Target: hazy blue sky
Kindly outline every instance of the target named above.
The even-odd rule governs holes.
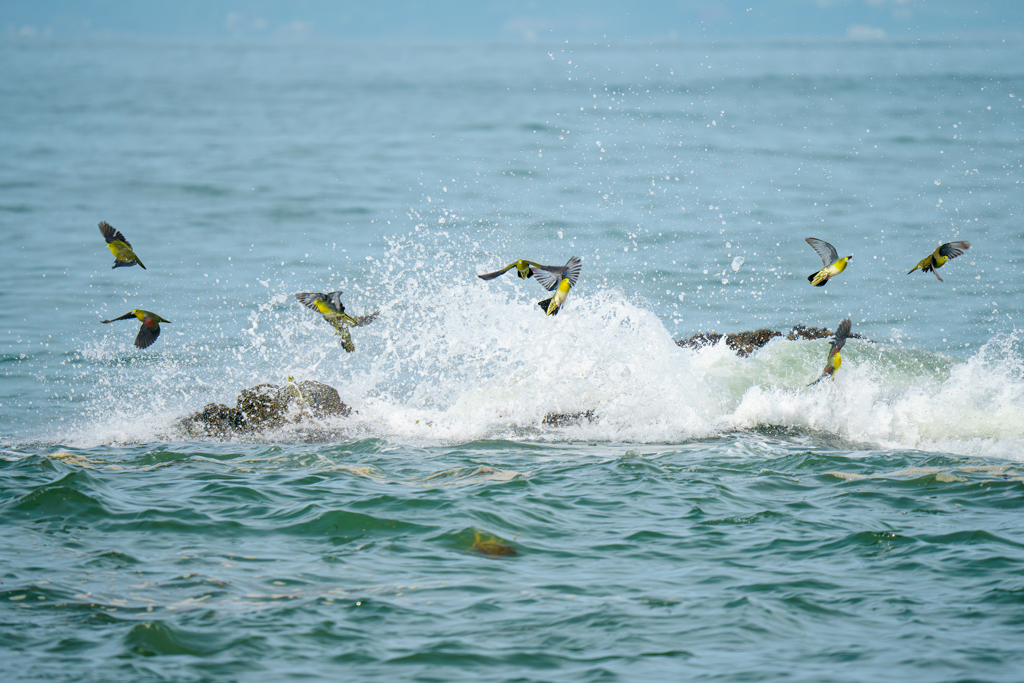
[[[488,40],[607,39],[612,40],[770,38],[828,38],[1020,37],[1024,31],[1024,0],[679,0],[675,1],[577,0],[539,2],[534,0],[437,0],[394,0],[378,2],[307,0],[5,0],[0,5],[0,36],[92,36],[115,35],[146,37],[217,38],[240,37],[272,39],[306,37],[333,40],[374,39],[453,40]]]

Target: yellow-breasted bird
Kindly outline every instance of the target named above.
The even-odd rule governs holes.
[[[568,296],[569,290],[576,284],[581,268],[581,262],[579,258],[574,256],[569,259],[565,266],[559,267],[549,270],[535,270],[534,274],[537,281],[549,291],[555,290],[554,296],[539,302],[538,305],[545,311],[546,315],[556,315]]]
[[[104,237],[109,249],[115,257],[115,262],[112,268],[132,266],[137,264],[144,269],[147,269],[141,261],[133,251],[130,244],[124,236],[105,221],[99,222],[99,228]]]
[[[850,319],[844,319],[837,328],[827,358],[827,363],[820,377],[807,386],[812,386],[827,377],[834,379],[834,372],[839,369],[841,362],[841,356],[840,351],[844,345],[850,333],[852,324]]]
[[[303,304],[309,308],[320,313],[326,321],[332,325],[336,331],[336,335],[342,337],[340,343],[346,351],[352,353],[355,349],[348,327],[356,327],[365,325],[376,319],[379,315],[379,310],[367,316],[360,316],[352,317],[347,314],[341,300],[342,291],[336,291],[328,293],[306,292],[296,294],[296,298]]]
[[[152,312],[140,309],[135,309],[124,315],[114,319],[100,321],[103,323],[110,323],[116,321],[137,318],[142,324],[134,343],[137,348],[144,349],[152,345],[160,334],[160,330],[159,323],[169,323],[172,321],[167,320]]]
[[[542,269],[550,271],[555,271],[560,270],[560,267],[554,266],[546,266],[530,261],[520,259],[499,270],[489,273],[478,275],[479,279],[490,280],[500,276],[514,267],[519,278],[526,279],[533,277],[536,269]]]
[[[837,275],[843,271],[852,255],[840,258],[835,248],[830,244],[818,238],[809,237],[804,239],[821,257],[825,267],[808,277],[809,282],[814,286],[824,286],[829,279]]]
[[[934,252],[927,257],[921,260],[908,274],[920,269],[924,272],[933,272],[939,281],[943,281],[937,272],[938,268],[944,265],[948,260],[961,255],[970,247],[969,241],[956,241],[943,244],[936,248]]]

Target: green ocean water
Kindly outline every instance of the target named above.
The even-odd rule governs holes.
[[[1024,551],[1019,534],[1024,469],[1012,464],[910,452],[852,450],[825,435],[751,432],[673,446],[478,441],[447,447],[397,448],[377,439],[318,446],[172,444],[70,451],[5,459],[3,617],[6,680],[302,680],[666,680],[1016,680]],[[481,552],[481,540],[499,542],[515,554]]]
[[[263,681],[304,680],[537,681],[1020,681],[1024,587],[1024,354],[1020,334],[1021,43],[993,41],[599,45],[357,45],[206,42],[65,41],[40,38],[0,41],[0,238],[0,679],[7,681]],[[233,405],[242,389],[291,379],[328,383],[354,412],[237,434],[196,436],[180,420],[211,403]],[[536,303],[549,295],[531,280],[476,278],[521,257],[557,265],[580,256],[584,270],[558,317],[545,316]],[[343,352],[330,326],[295,300],[296,292],[343,290],[348,312],[381,317],[352,331],[355,353]],[[784,338],[795,324],[833,328],[846,317],[854,323],[836,379],[807,387],[822,371],[830,343]],[[745,358],[722,344],[693,350],[674,343],[695,333],[760,329],[784,333]],[[853,256],[849,269],[821,289],[806,282],[822,264],[803,238],[822,237]],[[104,219],[123,231],[148,268],[116,268],[95,224]],[[171,319],[151,348],[133,348],[138,322],[101,323],[139,307]],[[973,246],[934,275],[906,272],[939,244],[959,238]]]

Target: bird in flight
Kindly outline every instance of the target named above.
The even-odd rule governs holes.
[[[842,272],[846,267],[852,255],[840,258],[835,248],[830,244],[818,238],[809,237],[804,240],[815,250],[822,259],[824,267],[807,278],[813,286],[824,286],[828,280]]]
[[[837,328],[827,357],[827,363],[821,375],[813,382],[807,386],[812,386],[827,377],[834,379],[834,374],[839,368],[841,364],[841,356],[840,351],[844,345],[850,333],[852,324],[850,319],[844,319]]]
[[[347,352],[353,352],[355,348],[348,328],[362,326],[374,321],[379,315],[379,310],[367,316],[358,316],[354,317],[347,314],[341,300],[342,291],[335,291],[326,293],[312,292],[299,293],[295,295],[300,302],[309,308],[320,313],[326,321],[332,325],[336,331],[336,335],[341,337],[340,343]]]
[[[919,262],[908,274],[920,269],[924,272],[933,272],[939,281],[943,281],[937,271],[941,267],[949,260],[963,254],[972,245],[967,241],[956,241],[943,244],[936,248],[934,252]]]
[[[537,281],[549,291],[556,291],[553,296],[537,303],[548,315],[556,315],[565,301],[571,288],[576,284],[581,268],[581,260],[573,255],[564,266],[555,268],[551,270],[535,270],[534,274]]]
[[[109,249],[115,257],[115,261],[112,268],[133,266],[137,264],[144,269],[147,269],[141,261],[133,251],[131,245],[123,235],[109,224],[102,220],[99,224],[99,228],[104,237]]]
[[[142,324],[134,343],[135,346],[141,349],[147,348],[153,344],[160,334],[160,328],[159,323],[169,323],[172,321],[167,320],[152,312],[140,309],[134,309],[128,313],[115,319],[100,321],[103,323],[109,323],[120,320],[124,320],[134,318],[138,319]]]

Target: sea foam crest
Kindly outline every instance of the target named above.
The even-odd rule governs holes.
[[[787,351],[782,347],[828,347],[818,343],[777,341],[762,350],[754,360],[774,365],[777,380],[755,384],[746,389],[722,423],[740,429],[774,425],[824,431],[875,448],[906,448],[972,455],[1024,459],[1024,384],[1020,347],[1015,335],[994,337],[967,361],[919,351],[855,340],[848,343],[843,353],[843,364],[834,381],[827,380],[813,387],[796,386],[786,370],[797,350]],[[808,358],[803,365],[813,369],[813,359]],[[818,365],[823,363],[824,353],[818,356]]]
[[[968,360],[856,339],[847,343],[837,378],[807,387],[821,372],[829,342],[775,340],[748,358],[739,358],[723,343],[697,350],[678,347],[660,318],[619,289],[601,284],[585,257],[582,275],[559,316],[546,316],[536,302],[550,295],[533,280],[518,280],[513,270],[492,282],[477,280],[475,263],[503,265],[520,254],[481,255],[439,233],[391,240],[385,253],[344,285],[347,309],[359,315],[380,307],[380,319],[352,331],[356,353],[343,352],[330,326],[294,300],[293,283],[279,281],[254,308],[235,338],[194,339],[145,357],[125,357],[105,343],[84,353],[86,365],[94,366],[94,396],[87,418],[79,421],[84,442],[157,441],[181,417],[213,401],[231,403],[241,388],[263,382],[312,379],[332,384],[358,413],[325,424],[336,438],[371,435],[392,439],[463,441],[484,438],[578,439],[635,442],[677,442],[741,430],[775,427],[826,432],[868,448],[907,448],[1024,459],[1024,362],[1017,337],[996,336]],[[549,416],[579,416],[552,425]],[[292,438],[287,431],[259,438]],[[342,286],[324,281],[324,291]]]

